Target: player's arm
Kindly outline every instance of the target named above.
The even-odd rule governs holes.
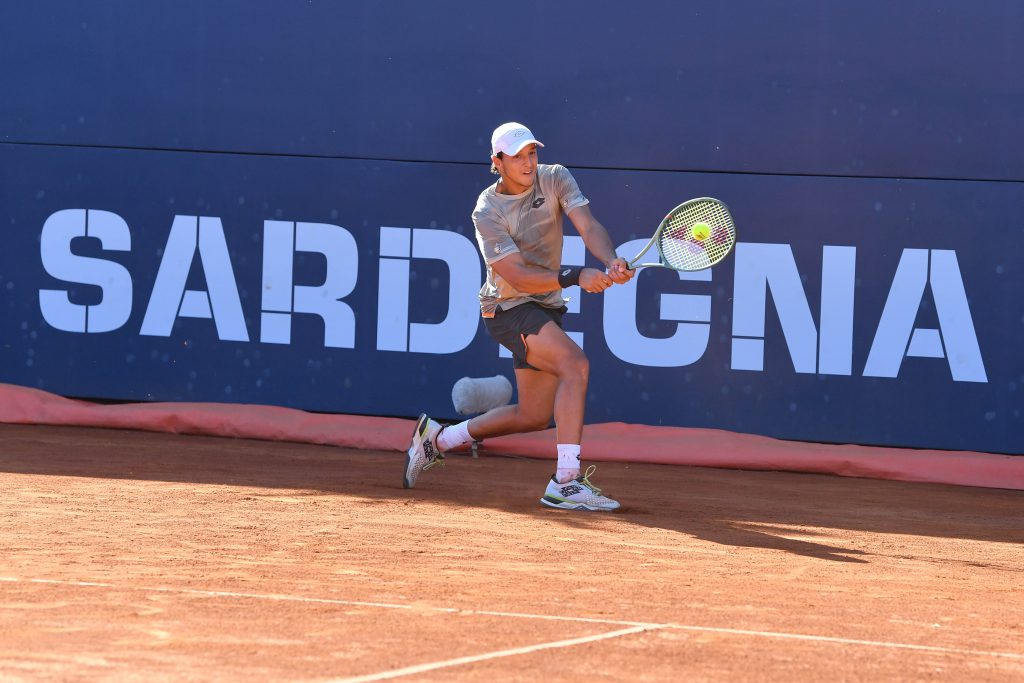
[[[629,270],[627,261],[617,256],[610,237],[606,229],[596,218],[591,211],[588,203],[573,209],[568,213],[568,217],[584,241],[587,249],[590,253],[604,264],[612,281],[619,284],[629,281],[634,276],[635,271]]]
[[[519,291],[527,294],[544,293],[562,289],[557,271],[526,263],[521,254],[516,252],[490,264],[492,270]],[[595,268],[584,268],[580,271],[579,286],[587,292],[596,293],[603,291],[613,283],[611,276]]]

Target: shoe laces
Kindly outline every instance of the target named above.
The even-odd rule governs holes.
[[[589,465],[583,475],[576,480],[586,486],[592,491],[594,495],[601,495],[601,489],[589,481],[589,477],[596,471],[596,465]]]
[[[430,450],[435,454],[433,458],[428,460],[428,462],[423,466],[422,470],[425,471],[430,469],[439,463],[444,467],[444,462],[445,456],[437,444],[438,438],[447,426],[443,426],[434,437],[433,439],[428,439],[427,444],[431,446]]]

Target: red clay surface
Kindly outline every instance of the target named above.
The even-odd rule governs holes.
[[[503,457],[451,457],[447,469],[426,472],[413,492],[401,489],[402,454],[308,445],[82,428],[0,425],[0,680],[535,681],[557,679],[616,681],[1024,680],[1024,492],[798,474],[602,462],[594,480],[625,505],[617,515],[579,514],[545,509],[536,504],[553,462]]]

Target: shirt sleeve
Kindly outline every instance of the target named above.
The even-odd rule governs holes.
[[[472,216],[475,227],[478,244],[485,261],[488,265],[498,261],[513,253],[520,252],[519,248],[513,240],[507,226],[490,212],[485,210],[476,210]]]
[[[555,192],[562,207],[563,212],[567,214],[577,207],[588,204],[589,200],[581,192],[576,181],[568,169],[561,165],[555,165],[553,168],[553,176]]]

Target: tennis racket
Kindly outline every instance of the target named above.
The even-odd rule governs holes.
[[[656,266],[681,271],[696,271],[708,268],[722,261],[731,252],[736,240],[736,229],[731,215],[726,205],[715,198],[703,197],[689,200],[674,208],[662,221],[649,242],[629,264],[630,269]],[[656,243],[659,262],[637,263]]]

